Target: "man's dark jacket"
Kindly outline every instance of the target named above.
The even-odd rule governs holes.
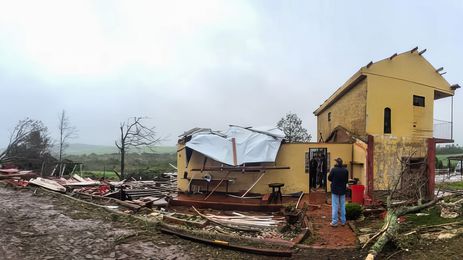
[[[316,159],[314,158],[312,158],[309,163],[309,173],[312,174],[316,174],[317,170],[317,168],[318,164]]]
[[[333,194],[340,195],[345,195],[346,193],[346,187],[348,180],[348,170],[341,166],[337,165],[333,168],[332,168],[328,177],[328,180],[331,181],[331,191]]]

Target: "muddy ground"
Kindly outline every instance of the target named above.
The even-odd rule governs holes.
[[[38,190],[16,190],[0,187],[0,259],[166,259],[269,259],[266,257],[233,251],[192,242],[161,233],[151,226],[144,225],[107,212],[103,210],[66,199],[61,196]],[[293,259],[346,259],[361,258],[360,254],[352,250],[296,250]]]

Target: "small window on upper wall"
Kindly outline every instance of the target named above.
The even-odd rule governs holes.
[[[328,120],[330,123],[331,119],[331,112],[329,112],[328,115]]]
[[[388,107],[387,106],[384,110],[384,133],[387,134],[391,134],[391,109]]]
[[[416,106],[425,107],[425,97],[421,96],[414,95],[413,98],[413,105]]]

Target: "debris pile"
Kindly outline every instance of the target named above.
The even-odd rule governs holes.
[[[28,180],[29,179],[37,176],[36,174],[31,171],[22,171],[18,169],[12,168],[10,169],[0,169],[0,180],[4,180],[7,179],[11,180],[11,179],[15,180],[20,179]]]
[[[456,218],[461,215],[462,211],[463,199],[461,199],[454,202],[448,202],[442,201],[438,204],[441,206],[441,212],[440,216],[443,218],[449,219]]]
[[[68,193],[73,196],[83,197],[92,199],[98,199],[104,202],[112,201],[133,211],[138,211],[141,207],[152,208],[165,207],[170,199],[177,196],[177,177],[176,173],[165,173],[151,181],[134,180],[125,180],[116,182],[107,180],[96,180],[89,178],[84,178],[76,174],[74,174],[68,178],[45,177],[40,177],[35,173],[31,171],[21,171],[17,169],[0,169],[0,180],[11,185],[19,187],[31,186],[38,186],[50,190],[63,193]]]

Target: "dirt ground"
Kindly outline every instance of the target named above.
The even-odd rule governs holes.
[[[348,225],[343,226],[339,225],[338,227],[334,228],[330,226],[331,218],[331,205],[326,204],[326,192],[312,192],[309,196],[305,195],[301,201],[300,206],[305,202],[309,204],[320,205],[320,208],[313,208],[307,213],[314,226],[315,236],[309,241],[311,246],[329,249],[346,248],[356,248],[356,235],[350,228]]]
[[[233,251],[192,242],[161,233],[151,227],[144,226],[122,219],[103,210],[67,200],[59,196],[37,190],[16,190],[0,187],[0,259],[165,259],[269,259],[266,257]],[[361,258],[356,250],[296,250],[293,259],[350,259]]]

